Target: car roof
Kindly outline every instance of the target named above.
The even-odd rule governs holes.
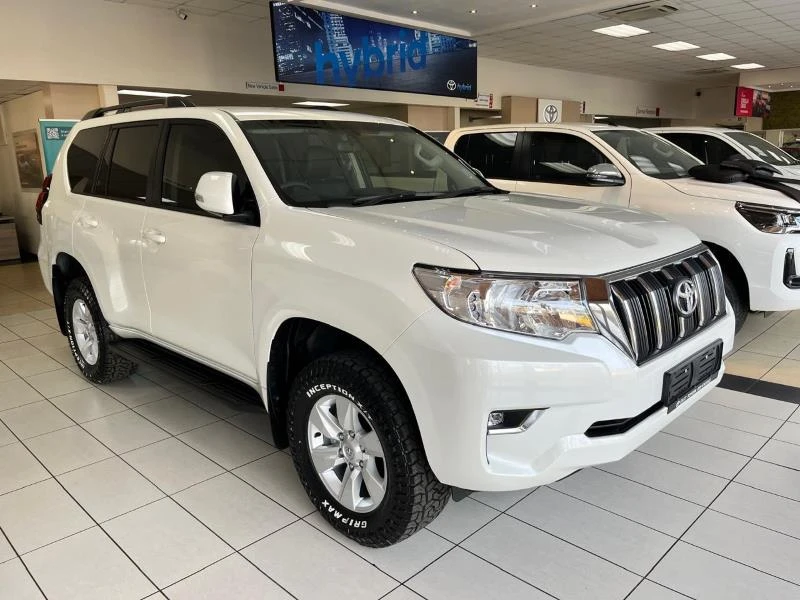
[[[719,133],[738,132],[742,132],[742,130],[726,127],[714,127],[692,126],[673,126],[669,127],[659,127],[647,128],[648,131],[659,132],[680,132],[707,133]]]
[[[259,107],[240,107],[182,107],[143,109],[95,117],[83,120],[79,124],[80,128],[138,121],[189,118],[206,118],[222,115],[228,115],[240,121],[275,120],[281,119],[318,121],[322,120],[379,123],[409,126],[405,123],[392,119],[342,111],[297,108]]]
[[[579,122],[571,123],[562,123],[549,124],[541,123],[521,123],[498,125],[485,125],[460,128],[453,131],[453,133],[457,133],[475,131],[493,131],[504,132],[528,129],[550,129],[555,130],[562,129],[583,131],[618,130],[639,130],[632,127],[614,125],[609,123],[583,123]]]

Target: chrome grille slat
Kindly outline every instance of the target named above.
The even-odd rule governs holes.
[[[612,303],[619,316],[629,341],[633,357],[639,365],[673,347],[709,325],[725,314],[725,300],[723,280],[720,268],[710,251],[706,250],[676,262],[619,279],[610,281]],[[699,296],[697,307],[689,317],[683,317],[673,304],[672,293],[674,286],[685,277],[694,283]]]

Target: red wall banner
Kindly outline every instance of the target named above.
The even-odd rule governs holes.
[[[746,87],[736,87],[736,93],[735,116],[739,117],[743,116],[764,117],[768,116],[770,111],[770,93],[764,91]]]

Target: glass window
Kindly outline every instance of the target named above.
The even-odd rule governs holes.
[[[531,160],[527,180],[532,181],[573,185],[588,185],[586,174],[589,168],[597,165],[610,163],[609,159],[589,141],[574,135],[554,132],[535,132],[530,135],[531,151]]]
[[[67,169],[70,186],[73,193],[90,193],[97,168],[99,157],[109,132],[110,127],[95,127],[80,131],[71,144],[67,153]]]
[[[462,135],[455,144],[455,152],[473,167],[477,169],[487,178],[512,180],[516,179],[513,166],[513,162],[517,136],[517,132],[493,132]]]
[[[673,143],[700,160],[705,162],[705,150],[703,144],[702,136],[698,134],[666,132],[656,134],[664,138]]]
[[[216,171],[234,173],[238,186],[246,186],[246,179],[243,168],[231,143],[225,134],[213,124],[199,122],[195,124],[176,123],[170,126],[165,159],[162,189],[162,203],[170,205],[176,205],[181,208],[201,212],[195,202],[195,189],[202,175],[209,172]]]
[[[145,201],[147,197],[149,175],[158,143],[159,129],[158,124],[153,124],[119,128],[114,146],[109,172],[107,195],[114,198]]]
[[[593,133],[608,144],[640,171],[649,176],[660,179],[671,179],[687,177],[689,169],[702,163],[693,156],[674,144],[651,133],[632,129],[620,129],[597,130]]]
[[[706,164],[717,165],[724,161],[730,160],[736,158],[741,158],[741,153],[732,145],[714,136],[706,135],[701,137],[705,153],[705,157],[700,157]]]
[[[327,120],[309,120],[289,121],[268,120],[264,121],[244,121],[241,125],[269,178],[288,203],[302,206],[364,205],[382,202],[419,200],[485,191],[496,191],[455,156],[428,137],[406,126],[381,123]]]
[[[762,138],[749,132],[739,131],[731,131],[724,134],[743,145],[752,152],[761,160],[775,166],[799,165],[800,161],[776,146],[768,142]]]

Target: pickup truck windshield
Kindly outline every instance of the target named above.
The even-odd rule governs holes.
[[[426,136],[409,127],[390,124],[339,120],[263,120],[241,122],[241,126],[271,181],[286,203],[298,206],[367,206],[387,202],[402,202],[456,196],[468,193],[494,193],[499,192],[457,157]]]
[[[748,132],[725,132],[726,136],[743,145],[761,160],[775,166],[779,166],[800,165],[799,161],[781,149],[758,136]]]
[[[601,139],[612,147],[637,168],[645,174],[660,179],[674,179],[688,177],[688,170],[703,163],[677,146],[651,133],[636,130],[622,129],[610,129],[593,132]]]

